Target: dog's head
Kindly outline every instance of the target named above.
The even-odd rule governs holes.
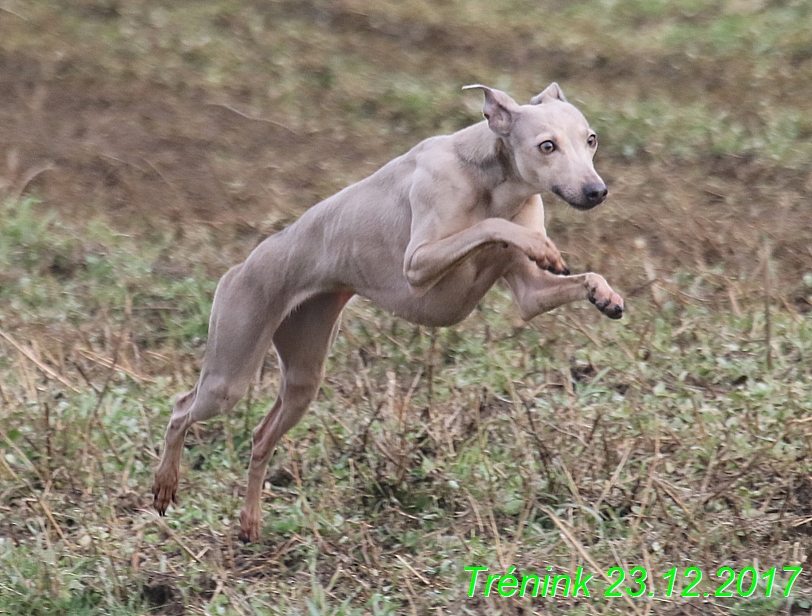
[[[512,152],[517,171],[522,180],[540,192],[548,189],[577,209],[588,210],[603,202],[608,192],[604,183],[594,169],[593,158],[597,148],[597,136],[579,110],[568,102],[557,83],[553,83],[532,99],[529,105],[518,105],[507,93],[481,85],[467,86],[463,89],[473,88],[482,89],[485,95],[483,113],[491,130],[505,142]]]

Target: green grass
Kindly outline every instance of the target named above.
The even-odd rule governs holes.
[[[646,566],[659,596],[634,602],[640,614],[714,613],[748,615],[809,611],[812,592],[805,570],[790,597],[714,598],[662,598],[666,571],[695,565],[706,573],[699,590],[713,592],[719,567],[806,565],[812,496],[810,469],[812,346],[812,271],[808,214],[812,84],[808,2],[591,1],[575,3],[473,0],[384,2],[48,2],[8,2],[0,13],[0,58],[34,58],[48,88],[84,88],[116,107],[122,95],[156,99],[144,112],[156,137],[216,152],[203,162],[222,180],[224,218],[200,221],[177,168],[136,149],[115,177],[124,186],[158,179],[167,201],[141,208],[113,193],[64,184],[66,197],[31,199],[39,181],[58,181],[107,150],[94,143],[41,155],[60,164],[22,190],[28,141],[11,145],[0,165],[0,614],[32,614],[558,614],[630,614],[626,601],[605,599],[597,574],[589,601],[469,597],[467,566],[558,574],[586,568]],[[174,396],[193,386],[201,366],[213,291],[219,277],[267,232],[288,223],[304,207],[363,176],[426,136],[458,129],[480,118],[480,99],[458,91],[463,83],[488,82],[524,100],[556,78],[601,135],[597,166],[613,188],[610,202],[589,216],[549,207],[548,228],[575,270],[599,270],[627,299],[629,311],[621,322],[608,321],[587,304],[563,308],[524,325],[505,290],[496,287],[462,325],[436,330],[409,325],[360,300],[348,305],[320,395],[273,457],[263,497],[264,527],[260,542],[244,547],[236,538],[252,429],[272,404],[279,383],[275,356],[269,355],[248,396],[231,414],[208,421],[187,436],[178,504],[161,520],[151,513],[149,487]],[[182,114],[219,102],[290,127],[267,151],[226,148],[244,132],[204,133],[219,116]],[[263,210],[237,210],[243,185],[259,188]],[[20,78],[21,104],[18,116],[36,115],[36,91]],[[161,206],[185,199],[190,211],[171,219]]]
[[[326,97],[353,129],[369,126],[370,113],[391,131],[425,136],[452,129],[476,116],[468,113],[463,121],[452,117],[460,105],[459,85],[480,80],[528,97],[554,77],[568,81],[588,110],[603,117],[602,127],[626,126],[635,135],[605,140],[626,157],[635,159],[644,149],[640,142],[652,143],[656,154],[686,158],[743,154],[797,168],[809,159],[809,107],[810,45],[806,34],[812,22],[809,3],[796,1],[762,7],[756,3],[644,2],[637,0],[577,3],[564,10],[554,3],[524,2],[493,3],[468,0],[437,4],[413,0],[405,3],[355,2],[352,7],[313,2],[297,10],[291,1],[248,6],[227,2],[191,3],[114,3],[115,13],[103,10],[108,4],[91,2],[79,7],[49,1],[26,7],[22,14],[41,27],[34,42],[24,22],[9,30],[5,44],[8,49],[55,49],[71,57],[90,53],[110,78],[149,82],[184,91],[195,88],[238,91],[251,82],[250,104],[273,115],[284,114],[303,127],[318,123]],[[471,61],[433,61],[433,37],[469,56]],[[530,46],[535,61],[493,62],[493,54],[519,57]],[[82,74],[81,63],[67,69]]]
[[[740,317],[679,301],[680,291],[698,293],[695,275],[678,275],[663,311],[647,300],[631,298],[629,316],[618,324],[604,319],[587,305],[561,310],[522,328],[505,292],[496,290],[461,327],[433,331],[407,325],[361,302],[349,306],[320,397],[276,453],[264,502],[266,526],[260,543],[242,548],[234,536],[252,428],[270,405],[278,378],[271,357],[250,398],[228,417],[211,420],[187,440],[179,504],[161,524],[148,510],[151,473],[173,395],[194,382],[215,278],[167,276],[157,264],[172,238],[133,239],[97,223],[84,227],[60,223],[33,200],[6,204],[0,222],[0,266],[21,275],[3,288],[0,325],[32,351],[60,346],[62,358],[38,355],[80,392],[44,376],[10,345],[2,358],[4,488],[0,505],[0,595],[8,613],[39,614],[141,613],[158,610],[158,601],[195,606],[207,613],[306,614],[392,614],[455,605],[497,612],[522,601],[465,597],[468,581],[464,566],[484,565],[499,573],[514,564],[522,572],[566,571],[579,554],[561,535],[547,513],[552,510],[601,567],[647,565],[659,576],[672,566],[696,565],[710,575],[722,564],[782,567],[802,555],[793,547],[808,518],[809,427],[812,330],[809,320],[781,312],[771,314],[772,368],[767,369],[763,305],[746,305]],[[777,602],[716,600],[721,609],[766,615]],[[551,603],[552,614],[589,613],[568,599]],[[87,359],[116,356],[130,374]],[[77,257],[77,237],[95,248]],[[810,597],[802,577],[793,596]],[[72,266],[53,269],[59,254]],[[596,596],[589,605],[602,611],[604,599]]]

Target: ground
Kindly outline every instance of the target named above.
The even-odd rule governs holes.
[[[812,586],[806,561],[812,529],[811,423],[812,186],[812,6],[803,1],[529,2],[523,0],[194,2],[91,0],[72,2],[7,0],[0,13],[0,613],[29,614],[741,614],[810,613]],[[270,353],[248,397],[228,416],[199,425],[187,438],[178,503],[163,520],[151,512],[149,488],[173,398],[193,385],[203,356],[211,297],[219,275],[311,205],[370,172],[426,137],[479,121],[481,98],[461,85],[486,82],[525,102],[555,79],[586,115],[601,140],[595,165],[610,188],[608,202],[590,213],[575,212],[548,195],[548,229],[574,271],[599,270],[627,299],[628,313],[620,323],[604,319],[588,304],[563,308],[523,324],[505,289],[494,289],[465,323],[444,330],[411,326],[360,300],[349,304],[319,399],[274,455],[264,493],[265,526],[260,542],[245,547],[235,538],[251,432],[274,399],[279,376]],[[579,566],[595,575],[589,598],[483,596],[483,584],[468,597],[471,566],[488,567],[491,574],[574,574]],[[620,598],[605,597],[603,571],[645,567],[654,596],[629,597],[636,584],[624,581]],[[747,599],[748,573],[730,598],[716,595],[719,567],[755,568],[762,582]],[[685,595],[694,566],[704,573],[696,598]],[[784,585],[792,565],[805,567],[786,599]],[[770,568],[779,568],[771,598],[766,596]],[[663,575],[677,567],[673,597]]]

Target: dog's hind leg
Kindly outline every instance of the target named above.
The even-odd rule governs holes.
[[[282,375],[278,398],[269,412],[253,432],[253,445],[248,474],[248,486],[241,518],[240,539],[247,542],[257,540],[260,534],[262,522],[261,495],[267,464],[279,439],[300,420],[317,393],[323,376],[325,358],[334,339],[338,318],[346,302],[352,297],[353,293],[329,293],[312,297],[286,317],[273,336],[273,341],[279,357]]]
[[[284,312],[284,307],[278,306],[244,275],[244,263],[228,271],[219,283],[212,308],[206,355],[199,380],[192,390],[180,396],[175,404],[166,432],[164,453],[156,470],[153,487],[154,505],[158,512],[163,515],[176,494],[185,435],[192,424],[229,411],[243,397],[267,350],[278,325]]]

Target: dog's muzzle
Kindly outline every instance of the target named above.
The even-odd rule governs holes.
[[[597,182],[583,185],[581,194],[579,195],[566,192],[559,186],[552,187],[552,191],[573,207],[579,210],[585,211],[594,208],[605,200],[608,193],[606,185],[602,182]]]

